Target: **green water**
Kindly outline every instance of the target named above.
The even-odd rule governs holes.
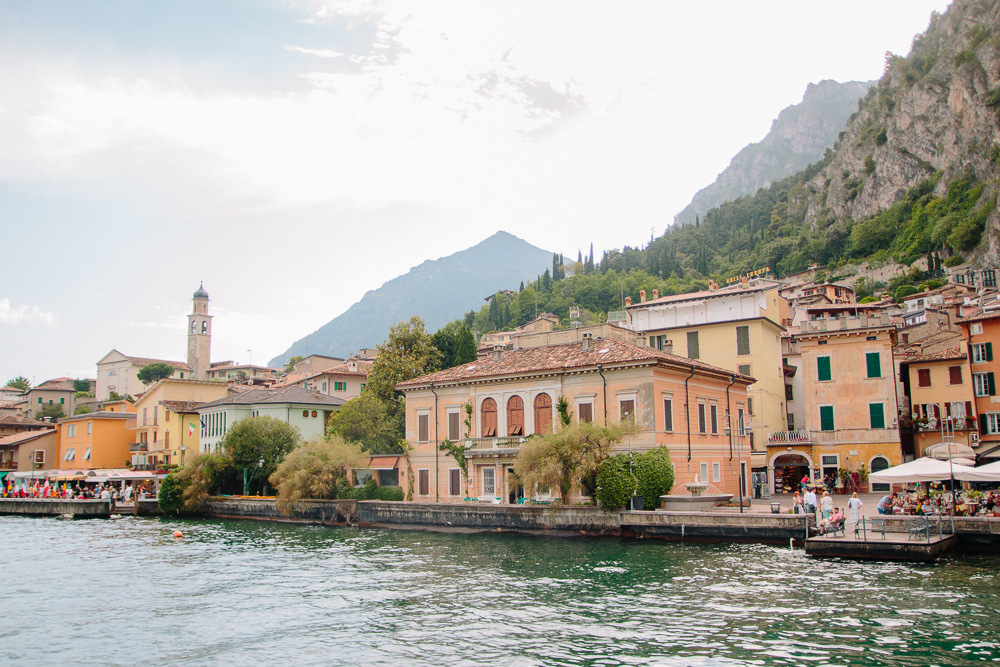
[[[4,553],[0,590],[0,662],[39,665],[257,665],[737,665],[962,665],[1000,660],[1000,557],[955,557],[927,565],[808,560],[799,550],[758,545],[711,545],[529,537],[506,534],[459,535],[385,530],[332,529],[247,522],[133,519],[77,521],[0,517],[0,539]],[[178,528],[186,534],[181,541],[170,536]]]

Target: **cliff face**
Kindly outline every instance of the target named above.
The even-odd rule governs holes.
[[[1000,3],[995,0],[955,0],[945,15],[933,15],[927,32],[915,38],[910,55],[904,58],[888,54],[885,74],[865,97],[857,114],[853,116],[835,147],[833,160],[808,183],[807,220],[820,228],[829,221],[849,218],[858,221],[879,213],[903,198],[908,189],[928,179],[937,170],[944,172],[936,186],[935,195],[942,195],[950,178],[969,173],[986,186],[983,201],[997,201],[997,161],[1000,154],[998,116],[1000,108]],[[1000,258],[997,241],[997,214],[994,210],[988,219],[979,253],[981,262],[995,265]]]
[[[825,149],[833,145],[851,114],[857,110],[858,100],[865,95],[870,84],[865,82],[838,83],[829,79],[816,84],[809,84],[801,103],[785,108],[773,122],[770,131],[761,142],[749,145],[740,151],[713,183],[698,192],[687,207],[674,217],[675,224],[694,224],[696,215],[703,217],[708,210],[725,202],[750,193],[797,172],[822,158]]]

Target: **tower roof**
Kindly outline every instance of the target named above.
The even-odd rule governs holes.
[[[197,299],[200,298],[204,299],[208,299],[209,297],[208,293],[203,289],[203,283],[200,283],[198,290],[194,293],[193,298]]]

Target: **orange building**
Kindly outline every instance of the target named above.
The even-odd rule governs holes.
[[[77,415],[59,420],[57,427],[58,457],[57,463],[59,469],[83,469],[124,468],[130,460],[129,447],[133,439],[136,415],[129,412],[118,412],[100,411],[93,413]]]
[[[464,442],[469,463],[470,495],[484,501],[514,503],[521,497],[545,498],[546,490],[518,488],[511,475],[518,450],[528,435],[548,433],[558,421],[557,401],[565,396],[574,419],[603,425],[620,422],[627,413],[634,423],[628,436],[614,450],[639,452],[663,445],[670,448],[678,485],[694,481],[695,475],[726,493],[739,493],[740,456],[733,437],[724,435],[725,415],[739,416],[748,410],[747,386],[754,382],[753,378],[697,361],[643,346],[644,339],[629,331],[606,325],[556,333],[577,339],[547,344],[510,350],[498,348],[479,360],[398,384],[405,397],[406,440],[413,447],[399,476],[403,489],[413,488],[413,500],[460,503],[466,495],[465,484],[454,458],[438,449],[440,441]],[[744,482],[749,482],[749,451],[742,451]],[[465,404],[474,406],[467,425]],[[594,338],[594,330],[607,338]]]
[[[997,391],[997,377],[1000,373],[1000,310],[992,310],[958,321],[969,357],[975,408],[980,441],[976,447],[977,461],[982,463],[989,459],[1000,459],[1000,395]],[[998,354],[994,356],[995,347]]]

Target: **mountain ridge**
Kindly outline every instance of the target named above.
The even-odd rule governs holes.
[[[801,102],[784,108],[772,122],[770,130],[761,141],[747,145],[734,156],[728,165],[711,184],[699,190],[685,208],[674,216],[674,224],[695,224],[696,217],[703,217],[708,210],[744,195],[751,194],[775,181],[793,175],[822,158],[825,150],[834,144],[852,112],[857,110],[858,100],[865,95],[872,82],[852,81],[841,83],[829,79],[807,85]]]
[[[425,260],[405,273],[368,292],[345,311],[312,333],[294,342],[287,350],[270,361],[271,366],[284,366],[291,356],[312,354],[345,355],[366,347],[373,347],[386,338],[391,326],[414,315],[421,315],[429,331],[434,331],[449,322],[460,318],[479,301],[501,289],[517,289],[520,281],[532,280],[551,266],[553,253],[536,247],[506,231],[499,231],[473,246],[441,258]]]

